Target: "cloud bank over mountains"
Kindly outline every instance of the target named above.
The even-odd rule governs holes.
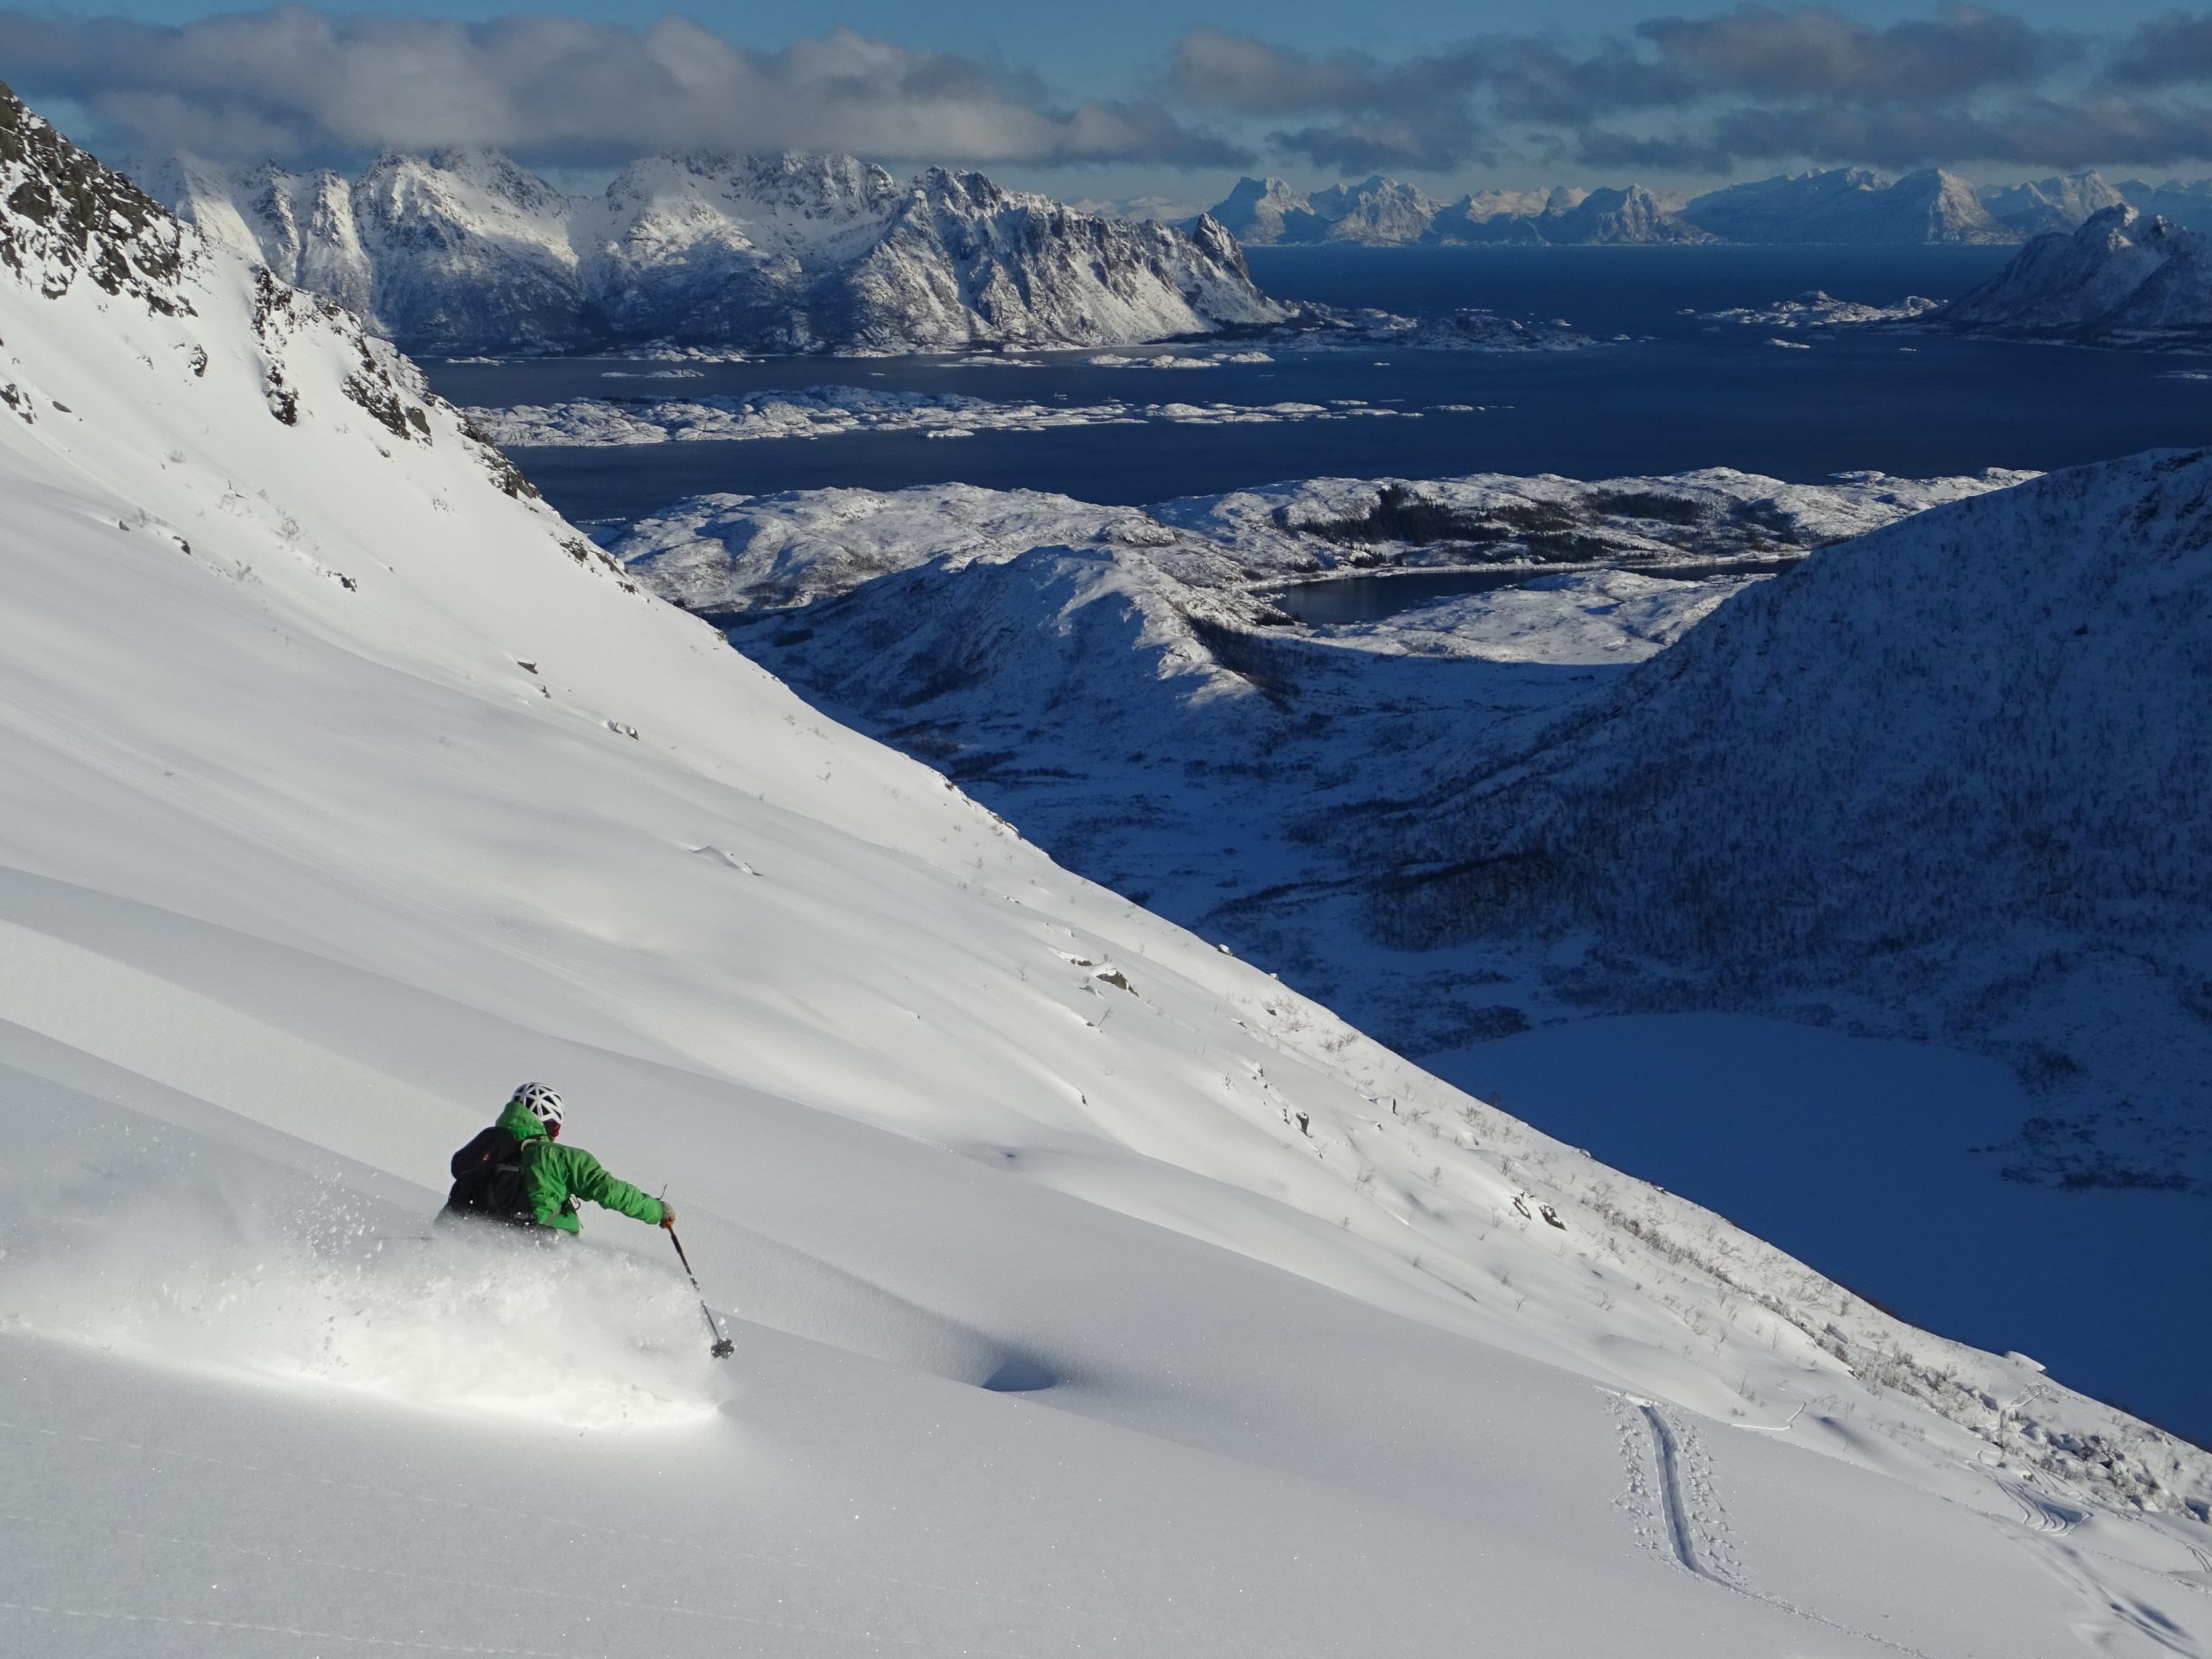
[[[1185,124],[1155,101],[1091,99],[1056,106],[1036,78],[948,53],[916,51],[840,29],[772,53],[747,49],[687,18],[666,14],[637,29],[553,14],[516,14],[481,22],[283,8],[168,24],[0,10],[0,60],[16,85],[75,101],[126,145],[231,158],[327,159],[386,147],[493,146],[546,165],[620,164],[642,154],[693,149],[742,151],[803,149],[957,162],[1136,162],[1211,167],[1248,165],[1249,149]]]
[[[953,51],[917,50],[840,28],[772,52],[747,48],[690,19],[669,15],[635,28],[536,12],[474,22],[282,7],[170,24],[0,9],[0,63],[27,89],[76,102],[113,144],[296,162],[356,155],[386,146],[491,145],[545,166],[615,164],[649,151],[808,149],[964,163],[1250,166],[1262,150],[1325,168],[1440,170],[1522,162],[1717,175],[1758,163],[2154,167],[2212,158],[2212,13],[2173,12],[2130,29],[2091,33],[2043,28],[2005,11],[1953,4],[1923,17],[1875,23],[1827,5],[1746,3],[1702,16],[1657,16],[1620,33],[1576,41],[1557,34],[1490,34],[1390,59],[1353,49],[1320,53],[1202,24],[1174,41],[1153,85],[1056,99],[1039,75]]]
[[[2171,14],[2118,37],[2036,28],[2006,13],[1956,5],[1931,18],[1876,25],[1826,6],[1749,4],[1701,18],[1658,17],[1579,52],[1547,35],[1491,35],[1392,61],[1353,50],[1317,56],[1249,36],[1194,29],[1178,42],[1172,80],[1180,107],[1268,120],[1270,147],[1328,168],[1449,168],[1518,156],[1718,174],[1747,162],[1804,162],[1905,167],[1966,162],[2070,168],[2102,162],[2158,165],[2212,156],[2212,107],[2200,90],[2212,84],[2212,15]]]

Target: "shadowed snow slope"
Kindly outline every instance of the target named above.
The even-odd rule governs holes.
[[[2196,343],[2212,327],[2212,270],[2208,270],[2206,236],[2160,218],[2144,219],[2123,202],[2101,211],[2073,230],[2038,235],[1997,275],[1936,313],[1932,322],[1973,332],[2124,343]]]
[[[1763,1008],[1832,1001],[1900,1031],[1996,1052],[2012,1066],[2041,1109],[2005,1150],[2008,1174],[2069,1185],[2212,1190],[2205,1090],[2212,1071],[2207,941],[2212,935],[2212,771],[2199,718],[2212,656],[2212,456],[2162,453],[2053,474],[1876,531],[1745,593],[1508,764],[1491,755],[1435,788],[1428,806],[1361,827],[1363,845],[1401,874],[1375,889],[1374,914],[1384,936],[1420,947],[1487,938],[1548,941],[1554,987],[1589,1003]]]
[[[391,1648],[565,1655],[928,1652],[1364,1655],[1501,1652],[1850,1655],[2202,1652],[2205,1459],[2037,1374],[1904,1328],[1712,1216],[1599,1166],[1423,1075],[1269,979],[1057,868],[926,769],[821,720],[698,621],[631,588],[348,320],[203,245],[7,99],[0,112],[0,1068],[3,1641],[21,1654],[301,1655]],[[630,1179],[672,1183],[695,1261],[739,1338],[719,1370],[652,1234],[599,1212],[561,1254],[424,1236],[447,1153],[527,1075],[565,1088],[572,1133]]]

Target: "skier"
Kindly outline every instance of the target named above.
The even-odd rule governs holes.
[[[541,1084],[531,1082],[518,1088],[495,1122],[454,1154],[449,1166],[454,1179],[441,1221],[463,1216],[573,1234],[580,1232],[577,1203],[584,1198],[655,1226],[674,1230],[673,1207],[612,1175],[587,1150],[557,1144],[564,1116],[561,1096]]]

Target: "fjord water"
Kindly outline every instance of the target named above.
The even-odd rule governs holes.
[[[1303,476],[1452,476],[1482,471],[1596,478],[1727,466],[1803,482],[1858,468],[1923,476],[2000,466],[2050,468],[2157,448],[2212,442],[2212,385],[2171,356],[1957,340],[1926,333],[1801,331],[1702,321],[1695,313],[1778,301],[1815,288],[1866,302],[1956,296],[2001,266],[2008,249],[1256,249],[1255,276],[1278,295],[1431,316],[1474,304],[1530,320],[1564,319],[1603,344],[1567,353],[1276,352],[1274,362],[1175,372],[1092,365],[1081,353],[1004,360],[801,359],[696,366],[696,378],[644,378],[659,365],[594,359],[429,365],[437,389],[461,404],[505,405],[587,397],[671,397],[839,384],[1060,406],[1357,401],[1417,417],[1203,426],[1164,420],[1028,432],[987,431],[950,442],[916,432],[864,433],[817,439],[518,450],[516,457],[557,507],[579,518],[632,518],[690,494],[841,486],[890,487],[949,481],[1056,491],[1096,502],[1136,504]]]

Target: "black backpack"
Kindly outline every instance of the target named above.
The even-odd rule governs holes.
[[[450,1211],[520,1225],[534,1224],[535,1217],[524,1194],[522,1142],[508,1131],[494,1124],[481,1132],[451,1157],[450,1168],[454,1179],[447,1204]]]

